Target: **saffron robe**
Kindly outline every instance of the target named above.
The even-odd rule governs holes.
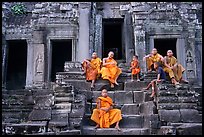
[[[110,63],[111,62],[115,63],[115,65],[107,65],[102,67],[101,70],[101,75],[102,79],[106,79],[110,81],[111,83],[115,83],[116,79],[122,72],[122,71],[118,66],[117,68],[117,63],[113,58],[111,59],[106,59],[106,63]]]
[[[152,65],[156,62],[160,62],[162,65],[161,55],[158,53],[154,55],[153,54],[149,57],[146,59],[147,66],[148,70],[150,70]]]
[[[167,68],[169,67],[164,66],[163,70],[169,74],[170,78],[174,77],[178,82],[182,77],[182,75],[185,70],[185,69],[181,64],[177,64],[177,66],[173,69]],[[165,59],[167,64],[171,67],[175,65],[177,63],[177,59],[173,56],[170,57],[166,56],[163,58]]]
[[[133,76],[134,75],[135,75],[139,73],[140,71],[139,62],[137,61],[132,61],[131,63],[131,67],[133,67],[131,72]]]
[[[86,70],[86,80],[96,80],[100,73],[101,64],[102,62],[100,58],[95,58],[97,59],[92,59],[90,60],[90,64],[88,64],[88,63],[84,61],[82,64],[83,69]]]
[[[109,128],[110,126],[111,125],[115,123],[116,122],[120,121],[122,118],[121,114],[121,110],[117,109],[113,109],[113,108],[111,109],[107,112],[103,110],[100,110],[99,107],[99,99],[100,101],[100,107],[103,108],[108,108],[112,106],[113,104],[113,103],[112,99],[108,96],[106,97],[98,97],[96,101],[97,105],[97,108],[93,110],[93,112],[91,116],[91,120],[95,121],[96,123],[100,125],[100,128]]]

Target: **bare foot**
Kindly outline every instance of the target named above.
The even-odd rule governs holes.
[[[115,84],[118,85],[119,85],[118,82],[115,81]]]
[[[99,128],[99,127],[98,123],[94,128],[95,129]]]
[[[114,88],[114,84],[112,82],[111,84],[111,88]]]
[[[94,85],[91,85],[91,88],[94,88]]]
[[[143,90],[148,90],[148,88],[143,88]]]
[[[131,79],[131,83],[132,82],[135,80]]]
[[[122,130],[118,127],[120,126],[115,126],[115,128],[119,131],[120,131]]]
[[[150,98],[154,97],[155,93],[154,91],[153,91],[150,97],[152,97]]]

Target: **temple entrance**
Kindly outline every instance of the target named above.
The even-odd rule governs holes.
[[[109,51],[113,51],[115,55],[114,56],[115,59],[118,60],[125,60],[125,53],[123,41],[122,31],[123,23],[123,19],[103,19],[102,22],[103,26],[103,30],[102,35],[103,33],[102,40],[102,57],[107,57]]]
[[[56,72],[63,72],[64,70],[64,65],[65,61],[72,61],[72,40],[70,39],[66,40],[51,40],[51,46],[52,60],[51,65],[52,63],[51,68],[51,81],[54,82],[56,78]]]
[[[24,89],[26,84],[26,77],[27,59],[27,44],[26,40],[8,40],[7,42],[6,40],[8,47],[8,54],[7,58],[8,62],[7,61],[6,78],[6,89],[10,90],[13,89]]]
[[[166,56],[167,52],[167,50],[171,50],[173,51],[173,55],[177,58],[177,53],[176,49],[177,39],[175,38],[169,38],[171,39],[167,38],[169,39],[154,39],[154,48],[156,48],[159,54],[163,55],[161,56]]]

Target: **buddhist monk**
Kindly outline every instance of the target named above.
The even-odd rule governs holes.
[[[151,54],[147,55],[143,58],[144,62],[146,60],[148,72],[151,72],[154,68],[153,69],[153,64],[156,62],[160,62],[162,65],[163,60],[163,56],[158,53],[157,54],[157,49],[155,48],[153,48]]]
[[[118,76],[122,73],[122,71],[119,67],[118,69],[117,62],[113,59],[114,55],[114,54],[111,50],[108,54],[108,57],[103,59],[101,71],[101,77],[104,79],[106,79],[110,81],[111,87],[112,89],[114,86],[114,84],[119,85],[117,81]]]
[[[92,58],[90,60],[86,59],[83,61],[82,66],[83,69],[85,74],[86,74],[86,80],[88,81],[92,81],[91,86],[91,88],[94,88],[94,84],[96,80],[99,76],[100,74],[101,64],[102,62],[100,58],[98,56],[97,58],[97,53],[95,52],[92,53]]]
[[[103,89],[101,93],[101,97],[96,98],[97,108],[93,110],[93,114],[91,116],[91,120],[95,121],[97,124],[95,128],[96,129],[100,127],[101,128],[109,128],[112,124],[116,123],[115,128],[120,131],[121,129],[119,127],[119,122],[122,118],[121,114],[121,110],[113,108],[113,102],[111,98],[109,97],[106,89]]]
[[[138,56],[137,55],[133,56],[130,66],[132,66],[130,68],[132,76],[131,74],[131,81],[134,81],[134,75],[138,76],[137,77],[137,81],[140,81],[139,77],[140,69],[138,58]]]
[[[183,82],[188,83],[188,81],[183,79],[182,76],[182,75],[185,70],[183,66],[177,62],[177,60],[173,55],[173,54],[172,50],[168,50],[167,52],[167,56],[164,57],[164,68],[163,68],[165,72],[169,74],[169,76],[173,84],[179,84],[179,82]]]

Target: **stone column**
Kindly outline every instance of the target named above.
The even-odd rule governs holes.
[[[26,84],[25,88],[31,88],[33,83],[33,46],[30,40],[27,40],[27,65],[26,80]]]
[[[90,8],[86,7],[80,7],[79,10],[79,41],[77,51],[77,61],[78,61],[82,62],[84,59],[89,58],[89,18]]]
[[[4,35],[2,35],[2,88],[6,88],[6,72],[7,68],[6,70],[7,62],[6,64],[7,60],[7,56],[8,54],[7,50],[8,50],[6,42]]]

